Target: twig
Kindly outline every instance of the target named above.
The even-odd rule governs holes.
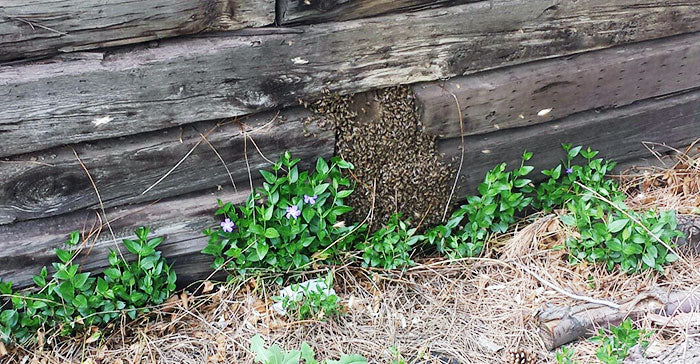
[[[78,155],[75,149],[71,148],[76,158],[81,166],[88,177],[97,196],[101,211],[108,228],[112,237],[114,245],[115,245],[118,252],[123,261],[126,262],[126,261],[117,242],[117,240],[105,211],[103,202],[101,196],[97,187],[90,173],[87,168]]]
[[[201,138],[185,155],[180,161],[167,172],[159,179],[149,187],[140,194],[144,195],[165,179],[191,155],[198,146],[202,143],[203,139]],[[216,125],[210,129],[206,134],[207,136],[214,130],[219,126]]]
[[[622,306],[610,301],[597,299],[585,296],[573,294],[551,283],[543,278],[537,274],[531,271],[521,264],[514,262],[512,263],[521,270],[531,275],[541,283],[556,291],[561,294],[573,299],[587,302],[595,304],[604,305],[610,307],[614,309],[618,309]]]
[[[35,22],[31,22],[25,19],[18,17],[8,16],[6,15],[7,18],[12,20],[16,20],[24,23],[29,25],[32,29],[33,30],[35,30],[35,26],[55,33],[61,35],[68,35],[68,33],[62,32]]]
[[[464,150],[464,139],[463,118],[460,105],[458,99],[455,94],[443,88],[443,90],[447,91],[454,99],[457,106],[458,115],[460,124],[461,152],[459,167],[455,176],[455,180],[450,193],[443,213],[442,220],[444,222],[449,209],[450,203],[457,185],[463,164],[465,151]]]
[[[220,160],[228,175],[232,184],[234,191],[237,192],[237,189],[231,173],[226,163],[223,159],[219,152],[216,149],[208,140],[206,136],[200,132],[198,132],[203,140],[204,140]]]

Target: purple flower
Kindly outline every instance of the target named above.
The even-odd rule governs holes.
[[[311,196],[305,195],[304,196],[304,203],[313,204],[315,204],[316,200],[318,196],[316,195]]]
[[[565,173],[568,174],[569,174],[573,173],[573,169],[570,167],[569,167],[565,169]]]
[[[291,206],[286,209],[286,218],[288,218],[293,217],[294,219],[298,218],[301,214],[301,212],[297,206],[295,205]]]
[[[236,226],[234,222],[233,222],[228,218],[227,218],[222,222],[220,223],[221,227],[224,232],[232,232],[235,227],[236,229]]]

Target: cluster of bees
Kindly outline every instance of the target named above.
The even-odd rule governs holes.
[[[303,104],[317,115],[321,123],[332,123],[336,131],[336,143],[335,154],[354,164],[355,169],[350,176],[357,182],[356,191],[348,198],[347,203],[356,208],[349,217],[353,221],[363,221],[366,216],[371,216],[373,228],[379,228],[394,213],[401,213],[404,219],[409,219],[416,224],[422,220],[422,227],[440,222],[449,195],[449,184],[454,174],[438,153],[435,138],[427,133],[420,122],[411,88],[400,86],[348,96],[325,92],[323,98],[315,102]]]

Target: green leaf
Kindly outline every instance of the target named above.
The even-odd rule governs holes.
[[[55,293],[59,295],[64,301],[70,302],[73,300],[74,296],[74,288],[71,282],[67,281],[65,281],[60,284],[59,285],[54,287],[54,289]]]
[[[104,271],[104,275],[116,281],[121,277],[121,272],[116,268],[109,268]]]
[[[658,250],[656,247],[656,246],[651,245],[647,247],[647,254],[654,258],[658,257]]]
[[[129,251],[133,254],[135,255],[139,255],[141,251],[141,248],[138,242],[128,239],[123,239],[123,243],[127,249]]]
[[[619,219],[613,221],[608,224],[608,230],[612,233],[616,233],[622,230],[626,225],[629,221],[628,219]]]
[[[558,165],[553,171],[552,169],[552,173],[551,177],[556,180],[561,176],[561,170],[562,166],[560,165]]]
[[[326,191],[330,185],[329,183],[323,183],[314,187],[314,194],[316,195],[320,195]]]
[[[270,227],[265,230],[265,237],[270,239],[279,237],[280,236],[278,232],[275,228]]]
[[[43,288],[46,284],[46,279],[42,276],[33,276],[33,280],[35,284],[41,288]]]
[[[517,188],[521,188],[529,184],[529,183],[533,181],[529,179],[516,179],[514,183],[514,186]]]
[[[655,258],[650,255],[647,253],[642,256],[642,260],[644,264],[651,268],[654,268],[656,264]]]
[[[265,210],[263,216],[263,220],[265,221],[269,221],[272,217],[274,206],[275,205],[269,205]]]
[[[56,254],[59,259],[60,260],[64,263],[66,263],[70,261],[72,257],[72,252],[66,250],[60,249],[56,249]]]
[[[638,254],[642,253],[642,249],[640,245],[632,243],[628,244],[626,244],[623,249],[623,253],[626,255],[631,255]]]
[[[339,160],[336,160],[336,163],[339,168],[346,169],[354,169],[354,165],[351,163],[341,159],[337,159]]]
[[[491,215],[496,211],[497,205],[495,204],[491,204],[486,206],[485,206],[483,210],[485,214],[490,215]]]
[[[307,223],[309,223],[315,214],[315,210],[311,208],[306,208],[302,210],[302,215],[304,219]]]
[[[559,216],[560,221],[566,225],[571,226],[575,226],[576,222],[575,218],[573,216],[569,215],[563,215]]]
[[[344,198],[349,196],[354,190],[350,189],[351,190],[346,190],[338,191],[338,193],[336,195],[337,198]]]
[[[11,328],[15,326],[18,322],[19,316],[18,312],[14,310],[6,310],[1,312],[0,315],[0,323],[2,323]]]
[[[256,244],[256,252],[258,260],[262,260],[266,255],[269,249],[268,245],[266,243],[258,241]]]
[[[339,360],[335,361],[336,360],[330,360],[326,361],[326,364],[367,364],[367,360],[363,357],[358,354],[354,354],[352,355],[346,355],[342,356]]]
[[[311,347],[309,346],[307,342],[302,342],[301,347],[301,359],[305,360],[304,361],[304,364],[318,364],[318,362],[315,358],[315,354]]]
[[[249,227],[249,231],[257,235],[263,235],[264,233],[264,231],[262,226],[258,224],[255,224]]]
[[[76,295],[73,301],[73,305],[78,308],[84,308],[88,307],[88,303],[87,299],[84,295],[78,294],[80,295]]]
[[[71,280],[73,286],[79,290],[82,290],[90,274],[89,272],[85,273],[80,273],[75,275]]]
[[[582,148],[582,146],[576,146],[578,147],[571,148],[568,152],[568,156],[572,159],[576,157],[579,153]]]
[[[316,171],[321,174],[325,174],[324,175],[328,172],[329,168],[327,163],[326,162],[323,158],[319,157],[316,164]]]
[[[273,184],[276,182],[277,178],[274,174],[268,171],[264,170],[261,169],[260,172],[263,177],[269,184]]]
[[[97,280],[97,291],[98,293],[103,294],[108,291],[109,287],[108,283],[102,278],[100,276]]]
[[[612,251],[618,252],[622,251],[622,245],[620,241],[616,239],[614,239],[606,241],[606,246]]]
[[[288,176],[290,184],[291,183],[295,183],[298,179],[298,177],[299,175],[297,166],[295,166],[289,171]]]
[[[154,249],[163,242],[164,238],[162,237],[158,237],[152,239],[147,242],[147,246],[148,246],[153,249]]]

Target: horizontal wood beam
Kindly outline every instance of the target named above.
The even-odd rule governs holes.
[[[130,44],[207,31],[233,30],[272,24],[275,19],[275,0],[208,0],[202,1],[180,0],[119,0],[59,0],[55,1],[27,0],[11,0],[0,7],[0,62],[16,59],[51,55],[61,52],[69,52]]]
[[[487,134],[464,137],[464,160],[455,195],[459,198],[475,192],[478,185],[483,179],[486,172],[494,167],[496,163],[506,162],[510,168],[519,165],[521,156],[524,150],[533,152],[534,156],[528,164],[533,165],[536,169],[529,178],[540,181],[544,176],[539,173],[542,169],[551,168],[559,163],[564,156],[561,147],[562,142],[588,146],[600,151],[600,157],[621,162],[626,162],[648,156],[650,152],[644,147],[643,142],[662,143],[672,147],[681,148],[694,142],[700,135],[700,89],[695,91],[671,97],[642,101],[629,106],[612,109],[601,113],[594,111],[581,113],[557,120],[521,128],[503,130]],[[445,154],[445,158],[455,164],[459,163],[462,146],[460,137],[440,140],[438,144],[440,152]]]
[[[582,111],[623,106],[641,100],[690,89],[700,87],[700,32],[686,35],[644,42],[500,69],[448,80],[417,84],[413,87],[423,124],[429,132],[442,138],[458,137],[462,128],[465,135],[483,134],[509,128],[525,126],[562,118]],[[461,110],[457,109],[454,97],[456,97]],[[464,126],[460,127],[460,114],[460,110]]]
[[[53,146],[126,135],[209,119],[229,117],[297,103],[298,98],[311,99],[319,96],[323,89],[347,93],[463,75],[498,67],[700,30],[700,3],[684,0],[652,0],[638,1],[618,0],[564,1],[553,7],[551,0],[494,0],[412,13],[278,30],[277,34],[197,37],[162,41],[158,47],[120,50],[105,54],[89,54],[82,58],[62,59],[0,67],[0,136],[0,157],[43,149]]]
[[[318,156],[329,157],[334,151],[334,129],[320,129],[316,123],[304,124],[311,113],[297,107],[285,110],[279,114],[268,112],[233,121],[203,122],[159,131],[85,143],[17,156],[0,162],[0,178],[3,182],[0,191],[0,224],[59,215],[85,208],[97,208],[99,204],[92,184],[80,163],[89,171],[106,207],[154,200],[220,186],[232,185],[231,179],[239,189],[246,190],[249,185],[248,164],[255,182],[260,178],[258,170],[269,166],[268,160],[275,160],[287,150],[297,157],[302,158],[302,166],[314,165]],[[244,138],[244,129],[249,138]]]
[[[277,0],[277,24],[290,25],[318,23],[334,21],[344,21],[401,12],[424,10],[430,8],[443,7],[488,0],[395,0],[389,1],[383,0]]]

